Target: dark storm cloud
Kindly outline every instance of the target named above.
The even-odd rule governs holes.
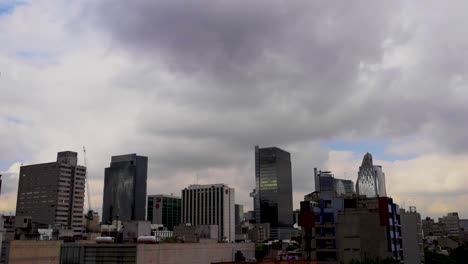
[[[463,59],[463,49],[467,44],[465,26],[467,20],[460,10],[465,10],[465,4],[458,2],[446,8],[452,16],[441,16],[438,5],[431,2],[416,5],[398,2],[343,1],[339,2],[293,1],[123,1],[102,1],[92,4],[89,14],[95,26],[113,40],[113,47],[130,55],[135,65],[115,79],[114,85],[144,94],[149,104],[142,104],[137,127],[147,141],[140,146],[152,157],[152,166],[163,174],[171,175],[177,171],[190,171],[211,168],[231,168],[247,163],[247,167],[252,167],[252,147],[257,144],[264,146],[275,145],[294,149],[293,164],[296,190],[304,191],[312,166],[322,166],[329,155],[316,143],[321,140],[338,138],[365,139],[369,137],[398,141],[402,138],[416,138],[431,143],[433,148],[456,153],[466,151],[468,145],[462,140],[468,129],[460,119],[460,113],[467,113],[466,98],[467,63]],[[160,72],[164,72],[166,81],[160,82]],[[244,180],[253,177],[253,171]]]
[[[145,92],[154,104],[148,105],[141,111],[139,128],[145,133],[146,143],[141,146],[150,155],[153,168],[165,177],[181,170],[191,172],[208,168],[224,168],[243,166],[253,167],[253,147],[275,145],[294,149],[293,162],[295,191],[310,191],[312,166],[323,166],[329,154],[318,146],[317,140],[352,133],[361,134],[371,130],[376,117],[370,116],[358,126],[354,124],[362,111],[368,111],[353,96],[360,89],[358,81],[362,63],[373,64],[382,61],[384,41],[394,29],[394,15],[399,9],[399,3],[342,2],[334,4],[305,1],[199,1],[105,1],[95,5],[93,21],[114,39],[114,45],[132,56],[136,65],[134,70],[122,73],[116,85]],[[161,69],[161,65],[169,69],[174,81],[162,87],[155,83],[154,72]],[[250,183],[253,178],[253,171],[239,179]],[[153,113],[155,105],[164,112]]]
[[[116,41],[115,45],[127,50],[139,60],[160,60],[170,68],[176,75],[187,76],[198,81],[198,85],[183,90],[183,94],[175,94],[174,100],[212,110],[235,109],[240,105],[252,107],[271,103],[272,96],[287,97],[304,107],[318,109],[326,105],[324,98],[341,100],[354,91],[352,86],[362,61],[371,63],[378,62],[382,55],[382,45],[390,26],[392,10],[396,9],[397,4],[382,4],[363,2],[342,2],[334,6],[306,1],[251,1],[247,2],[233,1],[131,1],[105,1],[98,4],[96,18],[98,24],[111,34]]]

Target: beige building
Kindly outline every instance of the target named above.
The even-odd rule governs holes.
[[[7,263],[14,264],[60,264],[60,252],[63,241],[46,241],[24,240],[13,240],[10,245],[9,262]]]
[[[345,211],[340,211],[338,214],[338,223],[336,224],[337,242],[340,246],[338,252],[340,261],[344,263],[349,263],[352,259],[359,260],[363,260],[367,258],[378,258],[382,259],[387,257],[391,258],[393,253],[388,250],[388,233],[385,226],[380,224],[380,216],[377,210],[372,211],[364,208],[360,208],[356,209],[348,209]]]
[[[255,247],[254,243],[174,243],[148,244],[135,244],[131,243],[123,244],[99,244],[83,241],[79,243],[62,243],[62,241],[13,241],[11,246],[9,263],[16,264],[44,264],[73,263],[79,264],[102,263],[130,263],[153,264],[199,264],[234,261],[234,256],[239,250],[247,260],[255,257]]]
[[[451,212],[453,213],[449,213],[441,218],[439,218],[439,222],[443,224],[444,224],[447,235],[452,238],[461,243],[463,236],[462,230],[460,224],[460,220],[457,212]]]
[[[23,166],[20,169],[17,199],[16,217],[24,216],[32,218],[32,222],[38,225],[46,227],[52,225],[60,226],[64,228],[72,229],[75,237],[81,237],[83,229],[82,219],[83,213],[86,171],[86,167],[77,165],[77,152],[66,151],[57,153],[57,161],[48,163]]]

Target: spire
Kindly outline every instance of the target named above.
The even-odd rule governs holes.
[[[365,167],[369,166],[373,166],[373,160],[372,155],[368,152],[364,155],[363,160],[361,166]]]

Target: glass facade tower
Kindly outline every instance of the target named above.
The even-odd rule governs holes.
[[[373,165],[373,161],[371,153],[366,153],[364,157],[358,173],[358,177],[356,185],[356,190],[359,195],[364,195],[368,197],[386,197],[385,175],[382,170],[382,167],[377,165]]]
[[[254,193],[254,207],[256,223],[270,223],[271,228],[280,227],[292,227],[293,221],[292,183],[291,162],[291,158],[289,153],[276,147],[262,148],[255,146],[255,169],[256,189]]]
[[[113,220],[130,221],[144,221],[146,213],[146,198],[147,176],[147,168],[148,158],[143,156],[139,156],[135,154],[128,154],[130,155],[112,156],[110,167],[105,169],[104,187],[102,216],[102,222],[109,225]]]
[[[169,229],[167,230],[173,231],[173,227],[179,225],[181,222],[181,206],[182,202],[181,197],[172,196],[166,195],[148,195],[147,212],[147,220],[154,224],[160,224]]]

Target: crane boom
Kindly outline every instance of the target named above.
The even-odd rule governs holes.
[[[86,154],[86,150],[84,146],[83,145],[84,163],[84,164],[86,168],[85,172],[86,190],[86,195],[88,202],[88,211],[86,215],[85,214],[86,222],[86,226],[87,240],[90,240],[91,236],[90,231],[91,233],[90,226],[92,219],[93,221],[94,216],[93,211],[91,205],[91,197],[90,186],[89,182],[90,180],[88,177],[87,159]]]
[[[88,202],[88,211],[92,211],[91,202],[91,197],[89,182],[90,178],[89,180],[88,175],[87,160],[86,153],[86,149],[83,145],[84,162],[84,166],[86,167],[85,177],[86,185],[87,191],[86,189],[87,194],[86,194]]]

